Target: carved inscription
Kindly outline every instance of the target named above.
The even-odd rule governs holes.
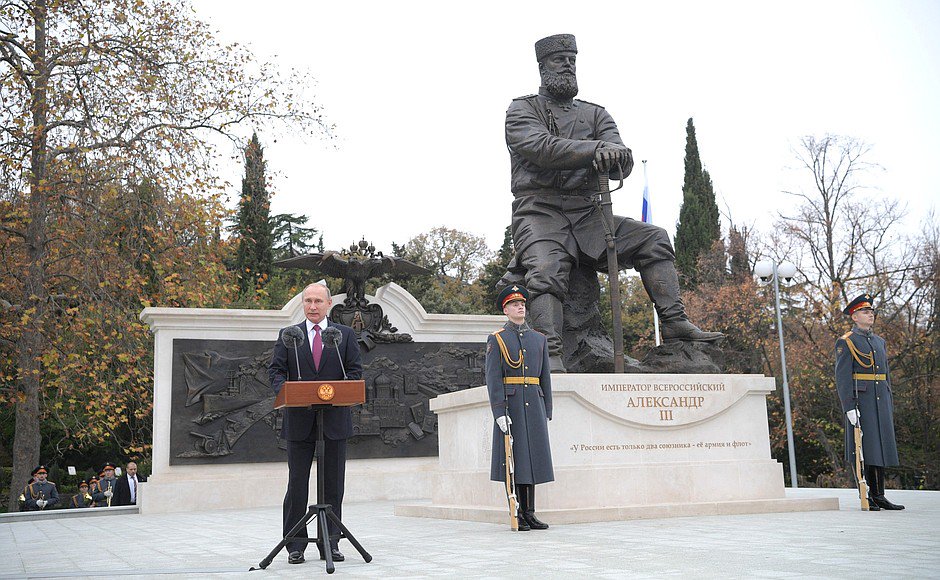
[[[750,447],[754,443],[747,441],[730,440],[732,441],[708,441],[686,442],[661,442],[610,444],[593,444],[576,443],[569,446],[569,450],[576,453],[585,452],[595,453],[604,452],[624,452],[647,451],[657,451],[675,449],[703,449],[707,450],[716,449],[736,449]]]
[[[627,397],[623,405],[628,409],[652,409],[658,411],[659,421],[670,422],[678,418],[673,411],[677,409],[687,409],[691,410],[702,409],[709,401],[709,393],[725,393],[726,385],[720,382],[714,383],[698,382],[694,383],[607,383],[601,384],[601,393],[622,393]]]

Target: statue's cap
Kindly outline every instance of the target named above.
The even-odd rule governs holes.
[[[571,34],[559,34],[543,38],[535,43],[535,48],[537,61],[541,62],[543,58],[557,52],[566,51],[577,53],[577,49],[575,36]]]

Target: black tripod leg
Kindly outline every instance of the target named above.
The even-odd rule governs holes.
[[[332,512],[327,508],[318,508],[318,514],[319,537],[318,542],[324,554],[326,562],[326,573],[331,574],[335,572],[335,566],[332,557],[332,550],[329,541],[329,533],[327,523],[327,515],[332,515]]]
[[[363,558],[366,563],[371,562],[372,557],[361,545],[335,514],[330,510],[327,515],[331,521],[332,521],[338,526],[342,533],[340,537],[344,537],[350,541]]]
[[[259,564],[257,568],[253,567],[248,570],[266,569],[277,555],[295,535],[305,526],[309,523],[311,519],[317,516],[315,506],[310,506],[304,516],[298,522],[282,539],[278,544]]]

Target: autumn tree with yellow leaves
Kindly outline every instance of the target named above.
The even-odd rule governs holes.
[[[0,251],[3,271],[0,280],[0,397],[6,413],[15,415],[12,482],[24,482],[40,458],[41,431],[58,433],[58,440],[45,442],[58,450],[88,442],[111,442],[127,454],[144,453],[149,445],[152,363],[149,334],[136,318],[144,306],[224,306],[233,296],[234,278],[222,265],[222,256],[230,251],[218,233],[226,216],[213,170],[218,141],[239,144],[245,133],[288,119],[299,130],[322,134],[329,130],[316,107],[295,93],[309,84],[305,78],[287,77],[240,46],[219,44],[186,0],[14,0],[0,5],[0,168]],[[12,485],[10,507],[20,491]]]

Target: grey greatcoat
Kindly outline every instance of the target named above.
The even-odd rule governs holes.
[[[893,399],[886,350],[885,340],[876,334],[855,327],[837,340],[835,350],[835,365],[836,385],[844,412],[856,409],[856,394],[862,432],[864,465],[887,467],[899,465],[893,418]],[[854,428],[846,424],[846,461],[854,464]]]
[[[508,321],[505,326],[488,337],[486,356],[486,381],[494,419],[508,412],[511,422],[516,484],[535,484],[551,482],[554,478],[547,421],[552,417],[551,381],[546,337],[525,324],[520,326]],[[494,422],[491,464],[491,481],[505,481],[505,454],[503,433]],[[496,336],[502,339],[509,357],[507,362]],[[505,384],[505,378],[513,377],[516,383]]]

